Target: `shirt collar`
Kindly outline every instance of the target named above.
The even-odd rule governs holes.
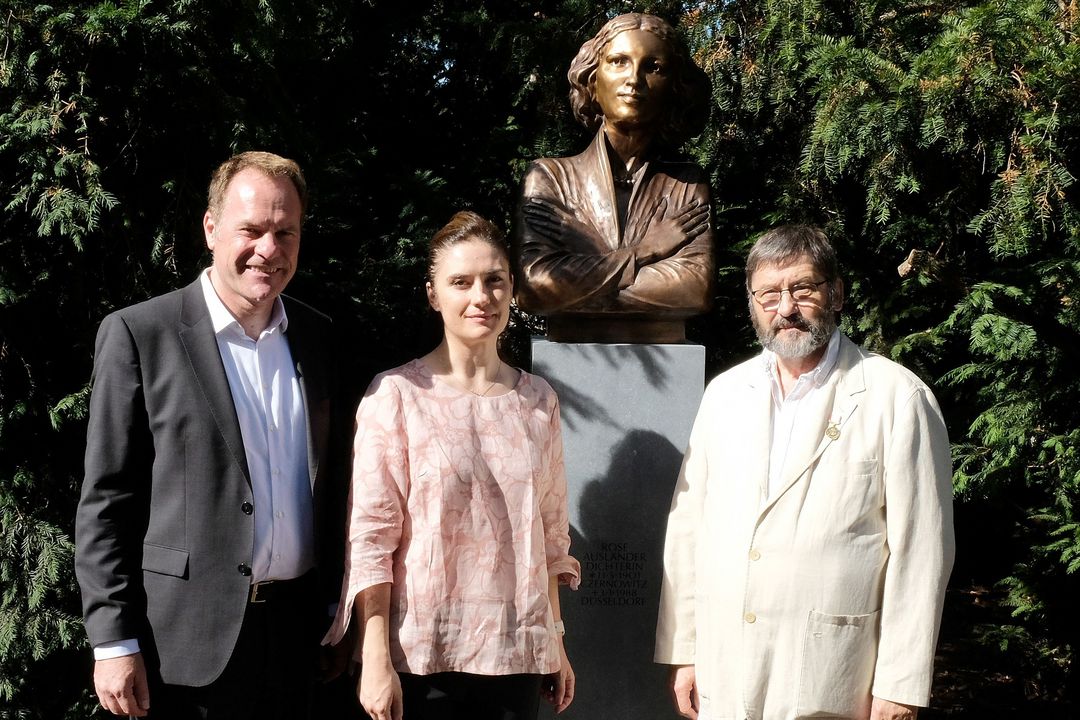
[[[611,177],[613,188],[620,184],[630,187],[636,187],[647,172],[651,162],[649,153],[645,155],[628,179],[621,182],[616,180],[612,172],[611,159],[609,151],[609,143],[601,125],[595,140],[600,163],[604,172]]]
[[[244,333],[242,326],[227,308],[217,294],[210,279],[210,267],[200,274],[200,283],[210,316],[214,333],[217,335],[230,328],[232,332]],[[280,328],[280,332],[284,333],[287,329],[288,319],[280,297],[275,297],[270,319],[264,333]]]
[[[825,354],[814,369],[802,374],[798,379],[798,384],[812,383],[814,387],[821,387],[826,383],[837,363],[840,335],[839,329],[835,329],[830,337]],[[779,381],[777,369],[777,359],[774,352],[764,348],[761,355],[763,367],[771,382],[778,385]]]

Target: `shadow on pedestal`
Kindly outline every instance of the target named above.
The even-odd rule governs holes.
[[[580,528],[572,528],[571,552],[582,562],[582,585],[577,593],[563,593],[563,615],[567,624],[566,648],[578,679],[577,699],[562,717],[595,720],[634,719],[662,720],[678,717],[672,708],[667,687],[668,668],[652,662],[657,607],[662,576],[662,549],[668,511],[682,455],[665,437],[651,431],[635,430],[614,446],[606,474],[586,482],[579,503]]]

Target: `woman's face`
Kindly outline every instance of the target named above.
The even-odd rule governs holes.
[[[513,285],[507,257],[503,250],[481,240],[466,240],[450,246],[438,254],[432,280],[426,286],[428,298],[432,308],[441,313],[445,335],[469,344],[486,341],[494,342],[507,325]]]
[[[607,123],[632,127],[650,127],[662,114],[669,98],[671,82],[672,58],[667,43],[651,32],[636,29],[621,32],[612,39],[601,54],[600,61],[593,80],[593,91]]]

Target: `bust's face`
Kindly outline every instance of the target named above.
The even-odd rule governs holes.
[[[651,32],[636,29],[621,32],[612,39],[601,54],[599,64],[594,77],[593,88],[596,99],[604,115],[605,123],[630,127],[651,127],[662,115],[670,96],[672,64],[671,53],[666,43]]]

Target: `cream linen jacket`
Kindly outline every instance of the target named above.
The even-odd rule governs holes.
[[[872,695],[904,704],[926,705],[930,694],[933,660],[945,589],[954,558],[950,449],[945,426],[933,393],[913,374],[888,359],[866,352],[842,336],[836,368],[824,385],[804,400],[784,476],[774,497],[766,499],[772,404],[769,381],[758,356],[720,375],[709,384],[699,410],[674,495],[668,522],[655,660],[662,664],[695,664],[703,720],[732,719],[867,718]]]

